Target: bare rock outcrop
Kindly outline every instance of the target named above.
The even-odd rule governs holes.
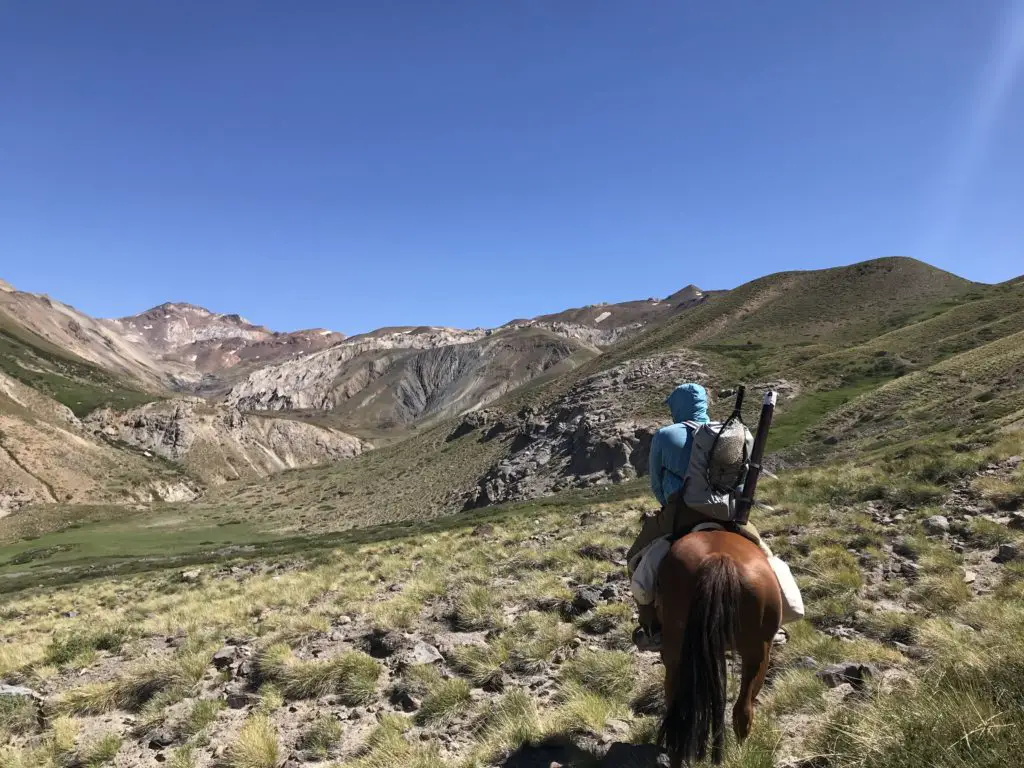
[[[541,411],[523,410],[513,418],[467,414],[477,422],[481,422],[481,440],[510,439],[510,452],[481,478],[476,489],[464,500],[466,509],[511,501],[533,498],[566,489],[621,482],[646,473],[651,438],[664,421],[643,416],[640,405],[656,393],[666,392],[681,381],[703,381],[707,379],[702,363],[691,353],[669,353],[622,364],[580,381],[562,397]],[[465,420],[453,433],[469,434],[475,428]]]
[[[585,349],[584,345],[538,329],[507,330],[496,333],[432,328],[355,337],[315,355],[258,370],[230,391],[227,403],[242,410],[326,410],[335,412],[350,422],[380,427],[405,426],[436,417],[452,415],[478,408],[540,375]]]
[[[192,474],[208,483],[218,483],[233,479],[265,476],[277,471],[346,459],[359,454],[369,446],[358,438],[340,431],[296,421],[245,414],[233,408],[211,405],[199,398],[177,398],[172,400],[153,403],[125,412],[102,410],[90,415],[86,423],[94,432],[110,441],[131,446],[138,450],[184,465]]]

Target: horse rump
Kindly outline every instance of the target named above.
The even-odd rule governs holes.
[[[736,564],[729,556],[713,553],[697,569],[692,601],[678,661],[677,684],[658,733],[658,744],[667,750],[673,758],[694,762],[705,759],[708,741],[712,741],[712,762],[718,765],[723,759],[726,733],[727,675],[726,650],[734,646],[738,631],[738,612],[741,595],[741,583]]]

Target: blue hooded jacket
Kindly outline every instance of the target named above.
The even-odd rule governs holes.
[[[653,437],[650,450],[649,469],[651,488],[659,503],[664,506],[668,497],[682,488],[683,480],[689,461],[692,445],[688,428],[682,422],[689,421],[700,423],[709,423],[707,408],[708,402],[706,390],[700,384],[689,383],[678,386],[664,402],[669,406],[673,423],[658,430]]]

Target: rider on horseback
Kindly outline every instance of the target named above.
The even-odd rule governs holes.
[[[707,391],[700,384],[686,383],[675,388],[665,401],[669,408],[673,423],[658,430],[653,437],[650,449],[649,471],[651,488],[661,507],[657,513],[645,517],[641,531],[626,557],[631,578],[639,562],[639,555],[656,540],[668,536],[679,537],[689,532],[697,525],[710,519],[686,506],[681,498],[693,445],[693,430],[697,425],[709,423]],[[660,631],[655,603],[644,605],[638,602],[640,626],[634,636],[639,646],[657,646]],[[757,543],[770,558],[772,554],[752,525],[729,523],[732,529]]]

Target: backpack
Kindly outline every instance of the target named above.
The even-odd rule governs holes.
[[[744,423],[735,414],[723,422],[698,423],[686,422],[692,443],[690,458],[683,481],[682,502],[688,508],[710,519],[726,522],[734,520],[739,490],[746,476],[754,437]]]

